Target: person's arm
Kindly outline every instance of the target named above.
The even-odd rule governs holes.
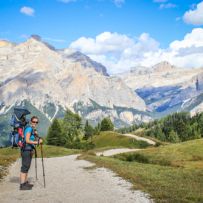
[[[26,143],[28,144],[32,144],[37,145],[38,143],[38,141],[31,141],[30,139],[31,133],[29,132],[27,133],[26,134]]]
[[[43,143],[43,140],[39,135],[36,129],[34,129],[35,139],[37,140],[38,144],[38,145]]]

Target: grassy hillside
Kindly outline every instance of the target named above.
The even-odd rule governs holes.
[[[169,142],[165,142],[161,141],[160,140],[156,138],[151,136],[147,136],[146,129],[142,128],[139,128],[136,130],[129,133],[132,134],[137,135],[137,136],[146,138],[152,140],[158,144],[156,145],[164,145],[171,144]]]
[[[170,166],[174,167],[189,168],[187,169],[194,168],[203,168],[203,139],[198,139],[196,140],[190,141],[177,144],[172,144],[165,146],[161,146],[157,148],[152,148],[146,149],[143,151],[138,152],[134,153],[128,153],[115,156],[115,158],[118,158],[122,160],[129,161],[135,161],[154,164]],[[143,157],[143,161],[139,158]]]
[[[99,166],[110,168],[122,177],[132,182],[135,189],[140,189],[150,194],[156,202],[186,203],[193,202],[203,202],[203,139],[189,141],[178,144],[172,144],[155,148],[147,149],[138,152],[128,153],[111,157],[98,157],[91,155],[85,155],[82,157],[95,163]]]
[[[130,148],[143,148],[149,146],[149,144],[143,141],[138,141],[132,138],[127,137],[115,132],[109,131],[104,131],[106,132],[101,132],[100,135],[97,135],[93,137],[93,140],[92,140],[95,145],[95,148],[123,148],[121,147]]]
[[[19,158],[20,158],[20,150],[18,149],[13,149],[9,147],[10,148],[0,148],[0,180],[7,172],[8,166]],[[80,151],[78,150],[68,149],[66,148],[53,146],[45,145],[43,147],[44,157],[48,157],[46,158],[53,157],[64,156],[72,154],[77,153]],[[37,148],[38,152],[38,156],[39,158],[41,153],[40,151],[40,147]]]

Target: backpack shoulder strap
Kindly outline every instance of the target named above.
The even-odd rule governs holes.
[[[30,126],[32,125],[27,124],[29,125],[27,125],[24,127],[24,131],[29,127],[32,129],[31,134],[34,134],[34,129]]]

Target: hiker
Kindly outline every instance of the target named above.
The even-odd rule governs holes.
[[[37,136],[35,135],[36,127],[39,121],[38,117],[34,116],[31,118],[30,125],[26,127],[24,132],[25,146],[21,149],[22,163],[20,177],[20,190],[31,190],[33,186],[33,184],[30,184],[28,181],[28,172],[31,164],[33,153],[34,155],[35,145],[37,145],[42,144],[43,140]]]

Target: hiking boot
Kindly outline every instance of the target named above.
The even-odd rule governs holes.
[[[28,183],[30,182],[26,181],[25,184],[30,187],[33,187],[35,185]]]
[[[33,187],[29,186],[25,183],[21,184],[20,185],[20,190],[31,190],[32,188]]]

